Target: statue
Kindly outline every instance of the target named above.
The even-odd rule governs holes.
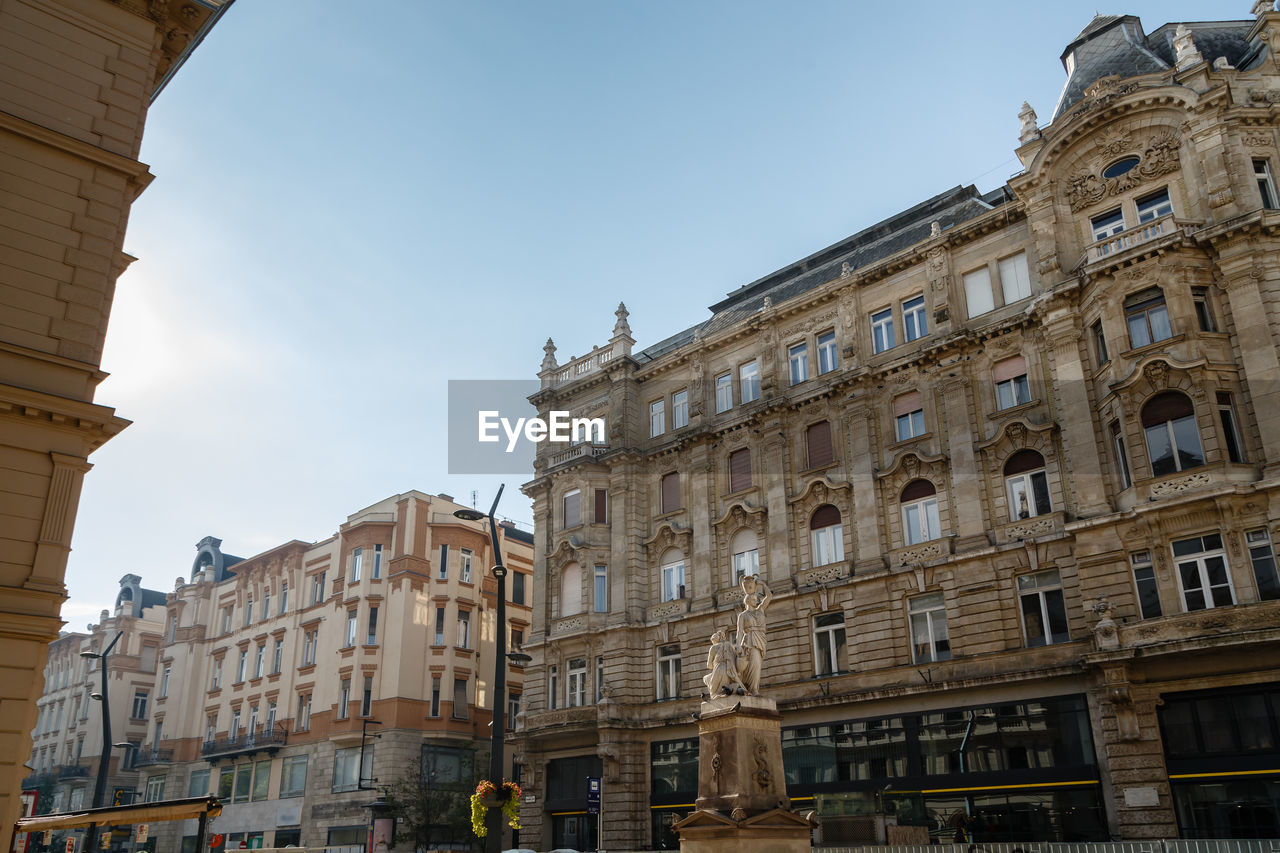
[[[747,575],[742,579],[741,586],[743,591],[744,609],[739,613],[737,623],[737,652],[742,661],[738,668],[748,695],[758,695],[766,644],[767,624],[764,612],[773,597],[766,585],[753,575]]]
[[[1176,70],[1183,70],[1200,62],[1204,59],[1196,47],[1192,31],[1184,24],[1179,24],[1175,31],[1174,45],[1176,53]]]
[[[708,652],[707,665],[710,672],[702,678],[712,699],[736,692],[740,694],[745,693],[745,687],[742,682],[737,665],[738,648],[729,640],[725,629],[717,629],[711,637],[712,645]]]

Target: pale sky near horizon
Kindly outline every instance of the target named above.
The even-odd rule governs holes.
[[[327,539],[351,513],[411,488],[488,506],[500,481],[507,485],[499,512],[530,526],[533,516],[516,477],[449,476],[444,452],[447,379],[533,379],[550,335],[561,362],[606,341],[624,299],[639,350],[705,318],[708,306],[743,285],[957,184],[992,190],[1017,171],[1018,108],[1027,99],[1047,124],[1066,77],[1058,56],[1096,12],[1139,14],[1147,33],[1169,21],[1249,18],[1250,0],[1029,3],[660,1],[304,3],[293,0],[238,0],[151,107],[141,155],[157,178],[134,205],[124,249],[139,258],[118,281],[97,401],[135,423],[90,457],[68,568],[67,630],[81,630],[114,602],[122,574],[137,573],[147,588],[166,590],[189,575],[197,540],[213,534],[229,553],[248,557],[287,541]]]

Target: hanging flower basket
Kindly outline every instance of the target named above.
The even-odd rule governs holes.
[[[488,809],[494,807],[500,807],[509,826],[514,829],[519,829],[519,801],[522,791],[517,783],[504,780],[500,789],[492,781],[482,780],[477,786],[470,798],[472,814],[471,819],[473,833],[478,837],[485,837],[487,833],[485,822]]]

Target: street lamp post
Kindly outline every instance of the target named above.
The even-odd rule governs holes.
[[[500,795],[505,791],[502,786],[505,725],[506,632],[506,616],[505,603],[507,570],[503,562],[495,518],[495,514],[505,483],[499,489],[487,517],[495,562],[491,571],[497,582],[497,608],[496,615],[491,748],[489,777]],[[485,853],[499,853],[502,849],[502,814],[500,806],[489,806],[486,817]],[[454,512],[455,517],[469,521],[479,521],[487,516],[474,509],[463,509]]]
[[[112,746],[108,685],[107,657],[124,634],[120,630],[102,652],[82,652],[80,656],[87,659],[100,659],[101,691],[93,698],[98,698],[101,704],[102,744],[93,800],[93,808],[100,808],[103,804],[107,782],[108,770]],[[96,847],[97,831],[97,824],[90,824],[83,851],[89,853]]]

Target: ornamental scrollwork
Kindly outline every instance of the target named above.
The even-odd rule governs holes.
[[[1137,166],[1122,174],[1108,178],[1101,176],[1099,164],[1084,168],[1067,178],[1066,198],[1072,211],[1076,212],[1106,198],[1125,192],[1146,181],[1177,170],[1180,164],[1179,157],[1180,139],[1175,131],[1167,131],[1148,137]],[[1108,160],[1129,148],[1129,133],[1109,137],[1099,144]]]

